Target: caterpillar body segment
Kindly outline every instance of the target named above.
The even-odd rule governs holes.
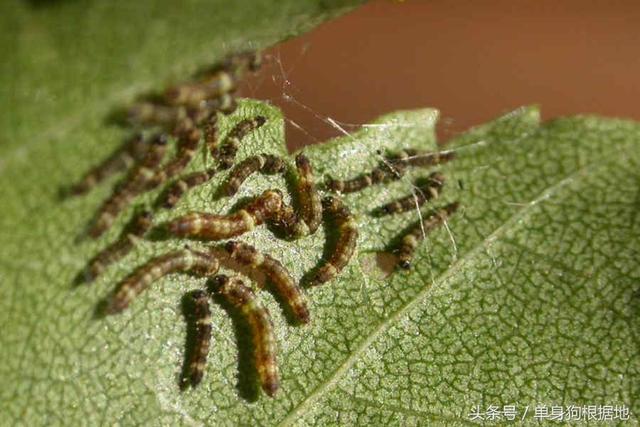
[[[222,169],[229,169],[235,161],[236,155],[241,143],[242,139],[251,132],[263,126],[266,122],[266,118],[262,116],[257,116],[252,118],[241,120],[229,133],[225,138],[219,149],[215,150],[213,157],[217,159],[219,168]]]
[[[91,260],[86,270],[86,280],[91,281],[98,277],[108,266],[116,262],[126,256],[135,246],[137,240],[143,237],[152,225],[152,213],[146,210],[135,214],[130,222],[125,228],[121,236],[113,243],[104,249]]]
[[[310,234],[315,233],[322,221],[322,203],[321,198],[315,184],[312,167],[308,158],[303,154],[298,154],[295,160],[298,173],[297,190],[300,207],[300,214],[306,225]]]
[[[103,234],[108,229],[109,229],[121,211],[125,209],[135,197],[147,189],[152,182],[163,159],[166,151],[166,144],[167,140],[165,135],[160,134],[155,137],[150,144],[150,147],[143,159],[130,173],[125,180],[102,205],[94,222],[89,231],[91,237],[96,238]]]
[[[252,51],[252,53],[243,53],[229,57],[219,65],[203,72],[201,74],[197,80],[183,83],[174,86],[165,91],[164,98],[165,102],[170,105],[179,105],[196,107],[202,103],[228,93],[234,92],[240,79],[246,71],[254,71],[258,69],[260,65],[259,54]]]
[[[403,269],[407,269],[411,268],[411,262],[416,250],[427,234],[441,225],[452,215],[459,209],[459,202],[455,202],[449,204],[442,208],[433,211],[410,229],[402,238],[400,246],[397,251],[398,258],[397,267]]]
[[[189,386],[196,387],[202,380],[206,366],[210,345],[212,326],[211,315],[209,301],[209,296],[204,290],[196,290],[191,295],[194,311],[193,315],[194,331],[194,347],[191,352],[189,360],[186,363],[186,369],[180,385],[183,390]]]
[[[264,273],[274,285],[278,293],[289,307],[297,320],[304,324],[310,322],[310,316],[307,303],[306,298],[302,290],[288,271],[279,261],[269,255],[258,252],[253,246],[243,243],[235,241],[226,242],[225,249],[231,258],[242,264],[258,270]]]
[[[386,156],[373,171],[362,174],[354,178],[346,180],[339,180],[328,177],[325,184],[327,189],[333,192],[344,193],[350,193],[359,191],[370,186],[392,181],[400,179],[406,172],[409,167],[429,167],[448,162],[455,158],[455,152],[451,151],[437,152],[429,152],[412,149],[405,149],[396,154]]]
[[[231,171],[227,180],[224,190],[225,196],[231,196],[235,195],[241,186],[248,177],[254,173],[259,172],[266,174],[271,174],[282,173],[285,169],[286,165],[283,159],[277,156],[268,154],[262,154],[249,157],[237,164]]]
[[[333,252],[328,259],[318,269],[312,277],[310,284],[312,286],[323,284],[335,278],[348,264],[355,252],[358,236],[358,230],[356,221],[349,210],[344,204],[340,198],[332,196],[323,199],[323,208],[325,213],[329,216],[333,218],[338,235],[335,247]]]
[[[205,213],[193,212],[169,222],[166,229],[173,235],[180,237],[186,237],[210,240],[221,240],[237,236],[253,230],[256,227],[271,219],[280,211],[283,201],[282,193],[276,190],[267,190],[258,197],[254,199],[243,208],[236,212],[228,215],[218,215]]]
[[[195,187],[203,184],[210,180],[216,173],[216,168],[211,168],[206,170],[198,172],[194,172],[179,178],[165,191],[161,197],[162,199],[160,205],[166,208],[172,208],[176,205],[186,192]]]
[[[162,255],[151,260],[139,268],[122,282],[110,299],[105,310],[106,314],[115,314],[121,312],[128,307],[133,300],[153,283],[166,275],[173,273],[193,273],[202,276],[210,276],[216,273],[219,267],[219,262],[211,253],[187,249],[183,249]]]
[[[68,191],[70,195],[77,196],[87,193],[97,185],[109,177],[117,173],[130,168],[139,161],[143,159],[149,148],[148,142],[146,142],[141,134],[136,134],[130,139],[119,149],[102,163],[94,167],[88,172],[83,177],[80,181],[72,186]]]
[[[377,209],[374,213],[380,216],[401,213],[414,209],[421,206],[427,202],[438,197],[445,181],[444,176],[438,172],[431,173],[426,181],[420,184],[415,186],[415,191],[410,195],[398,199],[384,205]]]
[[[263,391],[270,397],[274,397],[279,388],[279,373],[277,363],[277,344],[270,313],[259,300],[251,289],[244,284],[239,278],[235,277],[230,278],[224,275],[219,275],[213,278],[213,290],[220,294],[244,316],[251,332],[254,350],[254,358],[256,371]]]

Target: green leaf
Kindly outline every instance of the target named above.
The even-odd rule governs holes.
[[[202,66],[209,65],[232,51],[263,48],[308,30],[323,21],[351,9],[363,0],[249,0],[230,2],[222,0],[145,1],[51,0],[8,0],[0,3],[0,44],[3,49],[3,60],[0,66],[0,97],[2,108],[0,119],[0,144],[6,148],[47,142],[54,143],[79,129],[101,124],[112,109],[149,90],[158,89],[168,82],[184,79]]]
[[[86,197],[59,201],[57,189],[70,184],[117,146],[126,132],[102,123],[106,114],[142,90],[161,87],[170,74],[180,75],[210,57],[219,58],[224,49],[201,34],[208,18],[229,28],[223,37],[256,40],[261,29],[283,28],[271,38],[279,38],[293,24],[276,12],[260,26],[238,25],[255,20],[253,10],[237,15],[220,6],[202,19],[202,3],[193,3],[188,16],[161,7],[153,20],[159,39],[179,44],[184,57],[171,67],[166,51],[152,43],[135,56],[136,46],[111,41],[109,25],[132,29],[131,41],[145,30],[137,13],[99,3],[65,2],[33,11],[8,8],[12,13],[23,13],[24,23],[15,37],[29,39],[34,51],[4,66],[23,70],[16,77],[1,73],[15,107],[2,116],[4,146],[0,150],[0,197],[4,202],[0,225],[0,326],[0,411],[6,424],[296,424],[468,424],[473,406],[516,405],[521,412],[529,405],[528,423],[535,405],[627,405],[637,423],[640,364],[638,326],[640,176],[638,172],[640,125],[634,122],[590,117],[565,118],[540,125],[536,108],[523,108],[457,138],[446,147],[455,150],[458,158],[440,168],[448,179],[443,195],[434,206],[458,199],[462,208],[445,226],[430,234],[417,253],[414,271],[392,273],[380,269],[380,252],[401,229],[418,218],[417,211],[383,219],[369,216],[370,209],[410,192],[412,179],[430,172],[414,169],[404,180],[344,197],[358,220],[360,235],[357,256],[334,282],[307,291],[313,320],[308,326],[290,326],[278,303],[266,289],[258,294],[272,313],[278,341],[282,388],[275,399],[253,394],[246,360],[252,349],[237,335],[236,326],[220,306],[213,304],[214,335],[204,380],[196,389],[180,393],[178,379],[185,349],[185,322],[180,303],[186,291],[204,287],[204,280],[180,276],[168,276],[142,295],[121,315],[95,320],[94,308],[136,265],[185,241],[146,241],[92,285],[74,288],[72,280],[98,250],[117,236],[131,208],[100,241],[75,240],[116,180],[103,184]],[[390,113],[349,136],[305,149],[320,179],[324,174],[348,178],[378,162],[377,150],[413,147],[436,150],[434,109]],[[268,104],[245,99],[236,113],[220,121],[223,136],[240,118],[263,114],[269,122],[244,140],[238,159],[260,151],[285,155],[283,116]],[[263,228],[241,238],[280,259],[299,278],[322,258],[327,230],[291,243],[277,239]],[[239,200],[271,187],[286,188],[281,177],[252,176],[233,199],[213,199],[223,175],[189,193],[173,211],[157,213],[157,223],[191,210],[225,212]],[[98,46],[107,46],[93,64],[76,57],[74,50],[91,53],[91,42],[56,24],[60,18],[84,28]],[[325,7],[291,1],[290,16],[325,14]],[[60,70],[41,70],[34,58],[46,64],[61,63]],[[207,159],[199,156],[190,167],[201,170]],[[97,81],[94,86],[78,77],[84,71]],[[151,203],[156,193],[142,196],[137,203]]]
[[[176,386],[184,350],[185,323],[179,304],[186,291],[203,286],[202,280],[174,276],[164,279],[139,298],[126,313],[100,320],[91,318],[95,306],[127,273],[150,257],[184,242],[144,242],[134,253],[108,271],[94,286],[71,289],[72,279],[97,249],[115,237],[124,219],[101,241],[77,244],[73,241],[109,189],[105,185],[89,197],[60,203],[54,200],[55,188],[45,182],[71,183],[54,165],[66,163],[63,154],[39,145],[31,155],[31,164],[9,163],[4,171],[3,199],[9,201],[3,221],[10,233],[2,236],[3,286],[3,401],[11,417],[39,424],[53,419],[98,422],[209,423],[384,423],[465,422],[473,405],[555,405],[620,404],[637,410],[635,385],[638,379],[637,303],[638,149],[639,126],[633,122],[585,117],[558,120],[539,126],[537,109],[524,108],[452,141],[458,159],[441,168],[449,181],[440,203],[459,199],[463,208],[445,227],[431,234],[418,252],[415,271],[383,277],[373,254],[417,216],[416,211],[383,220],[367,215],[371,208],[412,190],[410,179],[344,197],[358,219],[361,234],[357,257],[335,282],[309,291],[313,323],[302,328],[288,325],[280,306],[266,291],[259,294],[273,315],[280,349],[281,391],[276,400],[246,396],[247,380],[239,357],[252,349],[237,346],[234,325],[222,308],[214,306],[214,338],[204,381],[197,389],[181,394]],[[305,149],[319,175],[350,176],[376,162],[376,149],[408,147],[434,148],[434,109],[389,114],[351,136]],[[318,262],[324,247],[324,231],[292,243],[276,239],[265,229],[242,238],[277,257],[298,277]],[[284,153],[282,116],[272,106],[246,100],[235,114],[222,121],[222,134],[241,118],[263,113],[269,122],[245,140],[239,158],[258,152]],[[159,213],[158,222],[190,210],[225,211],[239,199],[285,183],[280,177],[251,177],[235,198],[211,201],[224,175],[190,193],[174,211]],[[197,159],[193,168],[203,168],[204,159]]]

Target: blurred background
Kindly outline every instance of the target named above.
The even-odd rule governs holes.
[[[259,74],[247,80],[241,95],[269,100],[284,110],[288,120],[287,134],[290,151],[340,134],[338,127],[350,131],[384,113],[401,109],[437,107],[442,115],[438,131],[441,142],[462,131],[523,105],[539,104],[544,119],[582,113],[640,119],[640,2],[629,0],[590,1],[580,0],[500,0],[477,2],[462,0],[409,0],[401,2],[375,0],[349,14],[321,26],[307,35],[281,43],[268,51],[266,65]]]

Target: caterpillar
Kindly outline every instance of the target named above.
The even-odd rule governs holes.
[[[411,268],[411,261],[416,250],[419,244],[426,236],[430,232],[442,224],[445,220],[456,212],[459,207],[459,203],[455,202],[449,204],[442,208],[433,211],[427,216],[410,228],[408,232],[402,237],[400,245],[397,251],[398,259],[397,266],[403,269],[407,269]]]
[[[133,105],[127,112],[128,121],[131,125],[138,126],[159,126],[164,129],[172,131],[183,121],[187,119],[191,120],[196,124],[204,122],[209,116],[214,115],[218,111],[228,114],[234,111],[237,106],[235,99],[231,94],[226,93],[214,98],[203,102],[196,107],[187,107],[179,105],[168,105],[156,102],[140,102]]]
[[[138,126],[160,126],[167,129],[172,129],[183,120],[189,117],[188,108],[181,106],[172,106],[154,103],[155,102],[139,102],[130,107],[127,113],[127,120],[131,125]]]
[[[266,275],[275,286],[277,291],[291,310],[297,320],[303,323],[309,323],[310,317],[306,299],[301,289],[297,284],[291,275],[280,262],[269,255],[258,252],[253,246],[235,241],[230,241],[225,244],[225,249],[231,258],[242,264],[261,271]]]
[[[310,234],[315,233],[322,220],[322,204],[321,199],[314,182],[313,173],[310,161],[304,154],[300,153],[295,157],[296,167],[298,172],[297,191],[301,210],[300,215],[306,224]]]
[[[233,165],[241,140],[249,133],[261,127],[266,122],[266,118],[262,116],[257,116],[252,118],[242,120],[230,131],[221,147],[214,153],[214,158],[217,154],[220,169],[228,169]]]
[[[377,209],[374,213],[380,216],[405,212],[420,206],[430,200],[438,197],[443,185],[445,181],[444,175],[438,172],[431,173],[424,183],[416,183],[416,191],[412,194],[386,204]]]
[[[136,196],[145,190],[152,181],[157,169],[165,154],[167,140],[165,134],[159,134],[151,141],[149,150],[139,164],[133,169],[122,183],[104,203],[99,210],[95,220],[89,231],[91,237],[96,238],[103,234],[112,224],[117,216],[131,201]]]
[[[347,180],[338,180],[328,177],[325,184],[327,189],[333,192],[346,193],[350,193],[359,191],[370,186],[399,179],[403,176],[408,166],[417,167],[428,167],[448,162],[455,157],[455,153],[451,151],[445,152],[428,152],[411,149],[406,149],[395,155],[386,156],[380,164],[370,172],[362,174],[360,176]]]
[[[332,217],[337,228],[338,238],[333,252],[327,261],[321,266],[318,269],[312,277],[310,283],[311,286],[319,285],[327,282],[336,277],[349,262],[355,251],[358,235],[357,223],[348,209],[339,197],[330,196],[323,199],[323,209],[326,214]]]
[[[240,77],[241,73],[248,70],[254,72],[260,68],[262,64],[262,56],[260,52],[248,50],[248,51],[239,52],[228,56],[222,63],[222,67],[226,69],[231,70],[236,74],[236,78]]]
[[[200,383],[203,377],[210,345],[212,325],[208,294],[202,290],[196,290],[191,295],[194,311],[194,346],[186,363],[186,368],[180,385],[183,390],[189,386],[195,387]]]
[[[219,97],[205,101],[203,104],[203,108],[197,111],[201,111],[201,116],[195,116],[198,118],[202,118],[210,116],[216,112],[220,112],[225,115],[228,115],[232,113],[236,110],[238,105],[235,96],[228,94],[223,94],[219,96]],[[196,123],[203,121],[202,120],[196,120]]]
[[[212,282],[214,290],[227,300],[245,317],[251,331],[254,349],[255,365],[261,387],[268,396],[274,397],[279,387],[279,376],[276,358],[277,347],[273,325],[269,311],[262,305],[252,290],[248,287],[237,277],[230,278],[224,275],[217,275]]]
[[[203,73],[197,81],[186,82],[172,87],[165,91],[164,100],[171,105],[176,105],[197,106],[204,101],[215,98],[223,94],[231,92],[235,90],[238,82],[244,72],[248,70],[255,71],[260,65],[260,56],[256,53],[253,52],[249,53],[243,53],[230,57],[220,65],[213,68]]]
[[[80,181],[72,186],[69,191],[70,194],[76,196],[84,194],[88,192],[98,184],[110,176],[123,170],[129,168],[144,157],[148,149],[148,144],[144,139],[141,134],[136,134],[130,139],[119,149],[103,162],[96,166],[86,173]]]
[[[309,234],[309,228],[292,206],[283,201],[282,207],[274,216],[271,222],[277,226],[285,235],[288,238],[296,239],[305,236]]]
[[[208,181],[216,174],[216,168],[210,168],[200,172],[193,172],[177,179],[160,197],[159,205],[168,208],[173,208],[188,190],[199,185],[203,184]]]
[[[330,177],[327,177],[325,185],[327,189],[333,192],[345,193],[351,193],[359,191],[370,186],[400,178],[404,174],[404,170],[401,165],[395,167],[386,163],[384,163],[375,168],[370,172],[362,174],[360,176],[347,180],[337,180]]]
[[[202,134],[200,130],[192,124],[185,124],[179,131],[179,141],[176,156],[159,169],[156,173],[149,184],[148,189],[155,187],[178,174],[188,165],[195,156],[199,145]]]
[[[229,174],[224,191],[227,196],[232,196],[236,194],[243,182],[252,174],[256,172],[271,174],[281,173],[285,168],[285,164],[281,157],[268,154],[262,154],[249,157],[238,164],[234,168]]]
[[[150,211],[145,210],[135,214],[118,239],[99,253],[90,261],[86,270],[86,280],[90,281],[96,278],[110,265],[126,256],[135,246],[136,239],[142,238],[150,228],[152,224],[152,215]]]
[[[169,222],[166,227],[170,234],[181,237],[187,237],[211,240],[219,240],[234,237],[253,230],[257,226],[272,218],[281,209],[283,196],[279,190],[267,190],[249,203],[242,209],[235,213],[228,215],[218,215],[205,213],[193,212]]]
[[[151,260],[139,268],[123,281],[107,302],[105,314],[116,314],[126,309],[135,298],[155,281],[166,275],[179,272],[184,273],[190,272],[203,276],[209,276],[215,274],[219,268],[219,262],[211,253],[185,249],[162,255]]]
[[[314,182],[311,165],[307,157],[302,154],[296,155],[296,168],[297,172],[295,192],[298,200],[299,210],[294,209],[293,207],[284,202],[281,209],[276,215],[272,222],[283,231],[286,237],[296,239],[311,234],[317,230],[322,219],[322,203]]]
[[[219,138],[219,132],[217,120],[217,116],[213,114],[204,124],[203,128],[205,145],[210,156],[215,157],[217,154]]]
[[[424,167],[429,167],[449,162],[455,158],[455,152],[451,151],[434,152],[430,152],[413,149],[404,149],[400,155],[394,158],[390,158],[388,161],[395,166],[401,165],[405,166]]]

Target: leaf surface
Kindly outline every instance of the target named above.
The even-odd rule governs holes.
[[[275,400],[257,393],[249,359],[251,350],[234,320],[218,304],[212,304],[214,332],[205,378],[198,388],[180,393],[178,379],[185,349],[185,322],[180,302],[187,291],[204,287],[204,280],[170,275],[143,294],[121,315],[95,320],[94,307],[124,276],[151,257],[186,243],[179,240],[145,242],[91,286],[71,287],[75,276],[95,253],[118,235],[131,209],[97,242],[76,239],[116,180],[100,186],[86,197],[59,201],[57,189],[70,184],[117,146],[126,132],[103,123],[104,115],[142,90],[161,87],[164,82],[224,53],[221,41],[268,43],[299,28],[288,16],[323,16],[328,10],[326,2],[289,2],[277,13],[264,2],[265,21],[255,25],[254,9],[235,13],[220,5],[204,19],[202,2],[188,3],[190,12],[168,13],[167,1],[145,28],[141,6],[131,5],[132,11],[100,3],[65,2],[31,12],[26,6],[11,8],[23,21],[13,38],[27,39],[35,51],[2,66],[23,70],[13,77],[3,69],[4,89],[13,93],[3,115],[1,159],[0,274],[0,361],[0,410],[8,424],[228,424],[468,424],[472,406],[516,405],[520,411],[536,405],[627,405],[636,419],[640,363],[638,332],[640,162],[640,126],[634,122],[593,117],[564,118],[540,125],[536,108],[523,108],[453,139],[446,148],[456,150],[457,159],[440,167],[448,181],[435,207],[457,199],[462,209],[441,228],[430,234],[417,253],[414,270],[387,275],[377,254],[406,226],[419,218],[417,211],[382,219],[368,214],[375,207],[412,191],[412,180],[430,171],[413,169],[403,180],[344,197],[358,221],[360,233],[357,255],[336,281],[307,291],[313,321],[307,326],[291,326],[267,288],[258,293],[272,314],[278,341],[282,386]],[[377,151],[407,148],[437,149],[434,131],[438,112],[429,109],[389,114],[349,136],[306,148],[320,182],[324,174],[348,178],[378,163]],[[282,261],[297,279],[321,260],[330,229],[322,228],[313,236],[288,243],[262,228],[241,238]],[[245,139],[237,158],[263,152],[285,155],[283,116],[270,105],[245,99],[236,113],[220,121],[223,136],[242,118],[263,114],[268,123]],[[192,210],[226,212],[240,200],[272,187],[287,188],[281,177],[252,176],[232,200],[213,197],[225,174],[189,193],[173,211],[157,212],[157,223]],[[109,24],[131,29],[131,36],[117,43],[102,20],[107,15]],[[157,31],[160,41],[141,48],[130,42],[146,31]],[[86,40],[56,22],[67,19],[96,39]],[[201,33],[214,24],[227,28],[216,42]],[[174,64],[162,39],[183,53]],[[200,155],[190,167],[195,170],[205,167],[208,160]],[[139,204],[154,201],[155,192],[137,199]],[[73,53],[95,54],[95,64]],[[263,39],[264,30],[281,28]],[[40,66],[63,64],[46,72]]]

